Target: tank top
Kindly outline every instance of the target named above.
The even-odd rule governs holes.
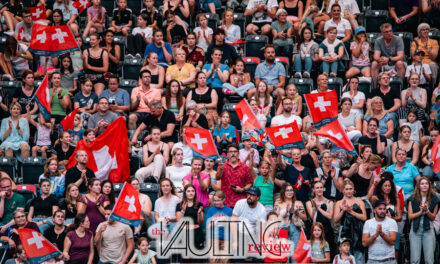
[[[179,114],[180,110],[177,104],[178,103],[170,103],[170,106],[168,110],[175,114]]]
[[[354,196],[357,197],[362,197],[367,195],[368,194],[368,190],[370,183],[370,179],[367,179],[361,176],[357,173],[350,177],[350,179],[354,184],[355,188],[355,192]]]
[[[261,193],[260,199],[259,202],[264,205],[273,205],[274,202],[273,197],[274,186],[273,182],[269,179],[267,183],[264,183],[264,177],[260,175],[258,175],[255,180],[254,186],[258,187],[260,189]]]
[[[209,86],[208,90],[203,94],[197,94],[195,88],[193,91],[191,98],[193,100],[198,104],[200,103],[207,104],[211,103],[212,101],[211,97],[212,87]]]
[[[153,156],[153,152],[150,151],[148,145],[147,146],[148,152],[147,150],[148,153],[149,158],[152,154]],[[164,144],[162,141],[162,145],[160,147],[160,154],[163,155],[163,144]]]
[[[104,50],[102,49],[99,57],[97,58],[91,57],[90,48],[87,49],[88,55],[88,63],[90,66],[99,67],[103,67],[103,54]],[[98,72],[93,70],[91,70],[87,68],[86,71],[87,74],[102,74],[102,72]]]
[[[157,85],[159,81],[159,77],[158,73],[157,75],[153,75],[152,73],[151,78],[151,84],[155,84]]]
[[[292,8],[293,7],[287,7],[286,5],[286,1],[283,0],[284,6],[284,8],[287,12],[288,16],[296,16],[297,18],[298,14],[298,4],[300,0],[297,1],[296,6]]]
[[[108,72],[110,72],[116,74],[117,72],[117,68],[118,64],[116,64],[110,59],[109,58],[109,63]],[[114,56],[115,56],[115,48],[113,47],[110,52],[111,55]]]
[[[407,154],[407,161],[411,161],[413,156],[413,148],[414,142],[413,142],[409,150],[407,151],[405,150]],[[397,148],[401,148],[399,146],[399,141],[397,141]]]
[[[306,153],[308,154],[302,154],[300,164],[301,162],[301,165],[308,168],[313,171],[316,169],[315,164],[312,157],[311,157],[310,153]]]
[[[413,98],[418,100],[420,101],[422,99],[420,93],[421,88],[420,87],[418,88],[417,89],[413,91]],[[408,102],[410,102],[414,104],[416,104],[414,100],[410,97],[408,98]]]

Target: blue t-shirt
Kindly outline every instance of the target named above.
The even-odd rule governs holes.
[[[114,101],[120,106],[125,106],[130,105],[130,96],[127,91],[122,89],[117,89],[119,90],[114,93],[112,93],[108,90],[105,90],[101,93],[99,98],[103,98],[104,97],[108,99],[110,104]]]
[[[388,130],[388,126],[387,122],[390,120],[392,120],[392,116],[388,113],[386,113],[383,118],[379,120],[379,127],[378,127],[380,135],[384,135]],[[365,120],[368,122],[371,117],[369,116],[365,116],[364,119]]]
[[[255,78],[258,78],[267,82],[267,85],[272,87],[276,85],[280,82],[279,77],[280,76],[286,76],[286,73],[285,68],[282,63],[278,62],[274,62],[270,67],[265,61],[261,63],[256,67],[255,76]]]
[[[403,167],[401,171],[397,170],[396,168],[396,164],[394,164],[390,166],[385,171],[393,173],[394,177],[394,181],[395,185],[402,187],[405,195],[410,194],[413,192],[416,180],[416,178],[420,175],[417,168],[413,164],[406,162],[404,167]]]
[[[207,216],[206,217],[208,225],[209,225],[209,221],[214,221],[217,219],[224,217],[231,217],[233,212],[232,208],[225,206],[222,208],[218,208],[214,206],[210,208],[209,208],[207,212]],[[220,226],[216,227],[218,228],[215,228],[213,236],[218,239],[221,240],[225,240],[224,233],[224,227]]]
[[[74,97],[73,101],[79,103],[79,107],[81,108],[87,106],[87,105],[91,105],[91,108],[93,108],[93,105],[98,103],[98,96],[93,92],[87,97],[84,96],[82,92],[78,92]]]
[[[218,76],[218,72],[214,72],[210,75],[212,76],[207,77],[207,82],[205,82],[209,85],[210,83],[212,87],[215,88],[222,88],[223,84],[223,83]],[[229,67],[225,64],[220,64],[220,66],[219,67],[221,72],[225,71],[225,70],[229,71]],[[207,72],[211,69],[211,65],[213,64],[205,64],[202,69],[206,70]]]
[[[213,136],[215,137],[220,136],[218,137],[222,138],[224,134],[228,138],[237,138],[236,131],[235,127],[232,125],[230,125],[226,128],[220,125],[220,129],[219,129],[216,127],[215,127]],[[222,144],[227,144],[227,141],[224,141],[223,139]]]
[[[75,146],[76,146],[77,142],[78,142],[83,139],[83,136],[85,131],[82,127],[80,130],[76,131],[72,129],[69,129],[68,131],[71,136],[72,141],[72,145]]]
[[[154,42],[147,45],[147,46],[144,53],[144,59],[150,52],[154,52],[157,53],[158,57],[158,62],[161,63],[168,63],[165,58],[164,53],[162,48],[157,48]],[[172,49],[170,44],[166,42],[165,43],[165,47],[169,54],[172,54]]]

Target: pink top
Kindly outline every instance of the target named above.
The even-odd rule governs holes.
[[[97,10],[92,6],[91,6],[87,9],[87,13],[90,14],[91,18],[97,17],[98,19],[98,10]],[[106,10],[104,7],[101,7],[102,12],[102,16],[104,16],[105,18]],[[102,24],[104,28],[105,24],[105,19],[104,19]]]
[[[193,183],[191,183],[195,186],[197,198],[199,202],[203,204],[204,207],[208,207],[209,205],[209,193],[207,189],[204,193],[201,188],[198,180],[196,176],[194,179],[193,177]],[[209,175],[204,173],[201,173],[201,179],[204,180],[209,179]],[[183,178],[184,180],[191,181],[191,173],[189,174]]]

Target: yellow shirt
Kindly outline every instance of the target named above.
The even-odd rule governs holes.
[[[193,65],[189,63],[185,63],[181,69],[178,68],[177,64],[171,65],[171,66],[167,68],[166,75],[170,74],[171,76],[171,80],[176,79],[174,80],[181,81],[182,81],[190,77],[190,73],[196,70],[194,66]],[[195,83],[194,82],[185,86],[192,88],[196,87],[195,86]]]
[[[427,51],[428,49],[430,50],[439,49],[438,41],[430,38],[428,38],[427,45],[426,47],[420,40],[421,39],[417,40],[417,44],[419,45],[416,45],[416,41],[414,41],[412,42],[411,47],[411,54],[413,54],[415,50],[419,49],[425,52],[425,54],[422,61],[423,64],[428,64],[432,61]]]

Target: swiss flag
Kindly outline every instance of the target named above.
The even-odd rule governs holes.
[[[265,139],[267,135],[267,132],[265,131],[261,134],[257,133],[259,132],[254,131],[254,133],[251,133],[250,140],[251,141],[258,144],[258,146],[263,146],[264,144]],[[254,135],[255,134],[257,135]],[[259,138],[256,138],[257,137]]]
[[[85,9],[91,5],[93,4],[90,1],[86,0],[75,0],[73,4],[74,7],[78,10],[78,14],[82,13]]]
[[[17,35],[18,40],[25,40],[25,29],[24,27],[20,27],[18,33],[18,37]]]
[[[31,41],[29,49],[38,55],[43,56],[48,56],[57,57],[63,54],[71,52],[79,49],[74,37],[70,29],[67,25],[53,26],[49,26],[37,24],[34,24],[32,28],[32,34]]]
[[[112,212],[110,216],[110,219],[123,223],[128,225],[137,226],[142,223],[144,219],[141,215],[141,209],[142,207],[139,198],[139,196],[136,190],[132,185],[127,182],[125,182]]]
[[[397,198],[399,199],[401,212],[404,212],[405,210],[405,209],[404,192],[402,187],[395,185],[396,187]]]
[[[261,125],[258,120],[256,116],[245,99],[244,99],[235,105],[235,109],[238,116],[241,122],[242,126],[251,129],[258,129],[256,130],[262,129]]]
[[[51,53],[51,41],[52,27],[50,26],[38,24],[34,23],[32,27],[31,41],[30,44],[29,49],[35,53],[36,54],[42,56],[49,56]]]
[[[63,129],[63,131],[68,131],[69,129],[73,129],[74,123],[74,119],[77,113],[79,108],[75,108],[74,110],[61,121],[61,125]]]
[[[293,254],[292,257],[293,260],[296,260],[297,263],[310,263],[311,261],[311,245],[309,241],[307,239],[305,235],[303,230],[301,228],[301,233],[300,235]]]
[[[319,128],[331,122],[337,118],[338,114],[338,101],[336,92],[334,90],[327,92],[309,94],[305,94],[305,99],[309,109],[310,114],[316,128]]]
[[[274,145],[278,150],[294,148],[304,148],[304,144],[297,124],[295,120],[294,122],[284,125],[273,127],[267,127],[266,130]]]
[[[61,255],[61,252],[53,245],[43,236],[38,232],[32,229],[25,228],[17,229],[18,234],[22,245],[26,255],[30,263],[41,263]]]
[[[38,105],[40,113],[41,113],[46,120],[50,120],[51,110],[51,105],[49,89],[48,80],[48,75],[46,75],[43,80],[40,86],[36,91],[34,96]]]
[[[127,181],[130,177],[130,173],[128,151],[128,141],[126,124],[123,117],[119,117],[109,125],[104,132],[89,145],[83,140],[78,142],[74,152],[70,158],[67,168],[70,168],[74,166],[76,162],[75,153],[79,150],[85,150],[88,154],[88,160],[87,167],[93,171],[94,171],[96,177],[102,181],[108,179],[114,183]]]
[[[46,13],[45,5],[39,5],[41,6],[31,7],[29,8],[30,10],[32,20],[35,21],[47,18]]]
[[[208,129],[197,128],[191,127],[185,127],[185,139],[187,144],[193,151],[195,156],[198,156],[204,158],[214,158],[218,156],[218,152],[213,140],[213,137]]]
[[[327,124],[314,133],[314,135],[318,135],[326,137],[330,139],[330,141],[338,147],[347,151],[350,155],[355,156],[357,155],[356,150],[355,152],[354,147],[352,144],[345,131],[345,130],[340,123],[339,120],[335,120],[330,123]]]
[[[434,161],[433,170],[435,173],[439,173],[440,171],[440,152],[439,150],[440,138],[439,135],[433,145],[431,153],[431,160]]]
[[[298,190],[300,190],[304,180],[301,174],[299,174],[297,181],[297,183],[293,186]]]

